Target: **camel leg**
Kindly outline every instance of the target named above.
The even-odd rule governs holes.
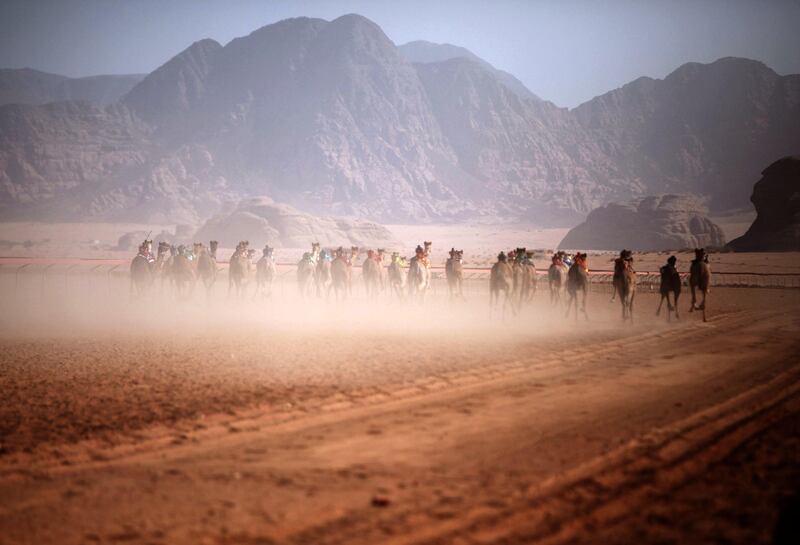
[[[696,300],[696,295],[695,288],[694,286],[690,286],[691,292],[691,303],[690,307],[689,312],[693,312],[695,310]]]
[[[662,294],[660,300],[660,301],[655,314],[657,316],[659,316],[665,297],[668,299],[668,295],[666,295]],[[668,309],[669,307],[669,300],[668,302]]]
[[[676,321],[680,319],[679,315],[679,311],[678,302],[679,296],[677,293],[673,293],[674,301],[674,309]]]
[[[628,311],[629,317],[631,324],[635,323],[634,322],[634,317],[633,312],[635,297],[635,292],[634,292],[630,294],[629,307]]]
[[[707,292],[705,291],[703,292],[702,313],[702,317],[704,322],[708,321],[707,320],[706,310],[707,296]]]

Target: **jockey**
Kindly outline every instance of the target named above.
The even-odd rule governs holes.
[[[140,245],[138,249],[138,255],[144,257],[148,262],[152,263],[155,261],[155,257],[153,255],[151,250],[152,248],[152,240],[144,240]]]

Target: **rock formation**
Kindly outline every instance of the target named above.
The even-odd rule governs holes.
[[[645,197],[624,203],[612,203],[594,210],[590,213],[585,222],[570,230],[560,244],[558,248],[589,250],[613,250],[622,248],[639,251],[658,251],[700,247],[719,247],[725,244],[724,234],[720,228],[705,216],[706,210],[694,196],[668,194]]]
[[[241,200],[232,212],[215,216],[208,220],[195,234],[195,240],[218,240],[223,247],[234,247],[239,240],[249,240],[252,248],[260,248],[267,244],[274,247],[307,248],[313,242],[318,242],[327,247],[349,246],[354,245],[362,247],[394,247],[399,245],[388,229],[373,222],[332,217],[319,217],[301,212],[288,205],[276,203],[267,197],[255,197]]]
[[[776,157],[797,152],[800,132],[800,76],[779,76],[763,64],[743,59],[725,59],[706,65],[687,63],[661,81],[643,78],[570,111],[528,95],[499,71],[465,50],[434,44],[396,47],[377,25],[361,16],[349,15],[330,21],[298,17],[267,26],[223,46],[212,40],[200,40],[147,76],[115,105],[65,103],[0,106],[0,214],[7,218],[197,223],[220,211],[222,203],[263,194],[308,213],[361,217],[383,222],[476,220],[495,218],[553,225],[571,225],[602,204],[665,192],[700,194],[716,209],[744,206],[756,173]]]
[[[745,234],[729,243],[730,247],[738,251],[800,251],[800,157],[785,157],[773,163],[762,172],[762,177],[754,186],[751,200],[757,211],[757,218]]]

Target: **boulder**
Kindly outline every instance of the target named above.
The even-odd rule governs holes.
[[[610,250],[624,248],[639,251],[658,251],[700,247],[719,247],[726,243],[721,229],[706,216],[706,209],[700,200],[690,195],[665,194],[645,197],[622,203],[612,203],[594,210],[588,216],[585,222],[570,230],[560,244],[559,249]]]
[[[754,186],[751,200],[757,211],[756,219],[744,235],[730,242],[729,246],[737,251],[800,251],[800,157],[785,157],[773,163],[762,172],[762,177]]]
[[[389,247],[399,245],[388,229],[376,223],[364,220],[335,217],[318,217],[300,211],[286,204],[278,203],[267,197],[254,197],[241,200],[232,212],[216,215],[203,224],[194,236],[195,240],[218,240],[222,247],[234,247],[238,241],[249,240],[252,248],[259,248],[266,244],[275,247],[302,248],[308,247],[313,242],[318,242],[326,247],[348,246],[353,245],[369,247]]]

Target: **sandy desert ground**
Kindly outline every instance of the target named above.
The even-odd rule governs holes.
[[[800,477],[800,289],[714,288],[707,323],[687,311],[684,297],[680,322],[654,316],[655,295],[643,289],[637,296],[635,325],[621,325],[618,307],[600,285],[589,297],[589,321],[563,318],[563,308],[552,308],[543,289],[518,317],[489,314],[485,294],[471,294],[466,301],[450,301],[441,288],[423,304],[355,299],[338,305],[282,293],[269,300],[228,301],[220,289],[214,299],[176,302],[157,290],[148,301],[129,301],[124,279],[92,283],[23,273],[23,279],[0,273],[0,438],[0,544],[146,543],[150,544],[367,543],[771,543],[782,518],[796,514]],[[746,254],[723,254],[719,260],[741,259]]]

